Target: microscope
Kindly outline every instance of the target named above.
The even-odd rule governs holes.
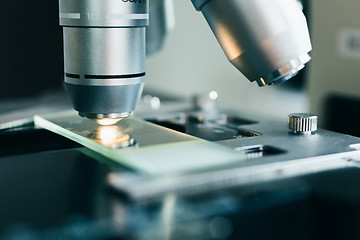
[[[83,117],[89,118],[102,125],[114,124],[121,119],[129,117],[134,111],[141,95],[145,80],[146,36],[146,28],[149,24],[149,5],[163,4],[168,1],[130,0],[108,0],[104,1],[72,0],[60,0],[60,24],[63,28],[64,43],[65,84],[75,109]],[[311,45],[306,21],[298,1],[294,0],[226,0],[192,0],[195,9],[203,14],[206,20],[228,59],[246,78],[260,86],[275,85],[286,81],[298,73],[310,59]],[[153,38],[153,42],[161,40]]]
[[[143,109],[144,100],[138,103],[146,78],[145,61],[146,55],[159,51],[171,22],[166,22],[170,0],[60,0],[60,23],[63,28],[65,73],[65,84],[73,104],[64,104],[64,109],[55,109],[46,98],[44,104],[28,112],[17,111],[16,119],[0,131],[0,216],[0,239],[25,239],[206,239],[359,239],[360,199],[360,138],[317,128],[317,117],[310,114],[290,114],[288,119],[276,120],[254,115],[254,111],[246,111],[214,108],[214,102],[198,97],[192,107],[173,98],[161,99],[161,107]],[[297,0],[192,0],[195,9],[202,13],[229,61],[248,79],[261,87],[282,83],[298,73],[310,59],[311,45],[305,17]],[[24,9],[18,2],[9,0],[15,9]],[[30,122],[17,121],[27,114],[31,116]],[[36,14],[27,9],[31,16],[44,17],[42,10]],[[137,105],[136,116],[130,117]],[[211,100],[216,98],[216,93],[211,93]]]

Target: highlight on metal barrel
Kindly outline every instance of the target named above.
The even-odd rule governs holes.
[[[255,81],[260,86],[278,84],[286,81],[298,73],[311,58],[309,53],[312,49],[306,19],[297,0],[214,0],[191,0],[197,10],[202,12],[208,23],[230,62],[248,78],[251,82]]]
[[[149,23],[149,1],[141,0],[136,1],[100,0],[60,0],[60,24],[63,28],[64,40],[65,85],[75,108],[81,116],[93,119],[118,119],[129,117],[135,109],[143,88],[145,77],[145,35],[146,27]]]

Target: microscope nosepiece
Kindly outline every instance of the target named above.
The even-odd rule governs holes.
[[[196,9],[202,12],[212,30],[223,49],[229,61],[251,81],[255,81],[260,86],[278,84],[289,79],[302,69],[311,58],[309,54],[311,50],[311,44],[306,20],[297,0],[229,0],[225,1],[221,0],[192,0]]]
[[[64,46],[65,85],[75,108],[81,116],[93,119],[119,119],[130,116],[135,109],[142,91],[145,79],[145,29],[149,22],[149,6],[147,0],[130,1],[108,0],[60,0],[60,25],[63,26]]]

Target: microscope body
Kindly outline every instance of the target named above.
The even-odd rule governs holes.
[[[81,116],[96,120],[103,119],[118,119],[130,116],[135,109],[143,88],[145,77],[146,39],[145,29],[149,23],[149,4],[164,6],[169,5],[170,0],[149,1],[143,0],[115,0],[97,1],[81,0],[76,1],[68,0],[60,0],[60,23],[64,28],[65,82],[74,106]],[[192,0],[196,9],[202,12],[204,16],[230,62],[238,69],[251,81],[255,81],[260,86],[277,84],[286,81],[296,74],[310,59],[311,45],[305,18],[297,0],[226,0]],[[160,38],[148,33],[149,48],[148,53],[154,52],[161,48],[161,44],[153,44],[162,41],[166,30],[166,26],[159,32]],[[163,14],[168,8],[153,8],[162,11],[153,11],[153,14]],[[160,21],[166,17],[154,18]],[[153,26],[158,24],[154,19]]]

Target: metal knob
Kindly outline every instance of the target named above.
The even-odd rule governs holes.
[[[288,128],[296,134],[302,134],[307,135],[312,133],[316,131],[317,129],[317,121],[318,117],[317,116],[313,114],[301,113],[293,113],[288,116]]]

